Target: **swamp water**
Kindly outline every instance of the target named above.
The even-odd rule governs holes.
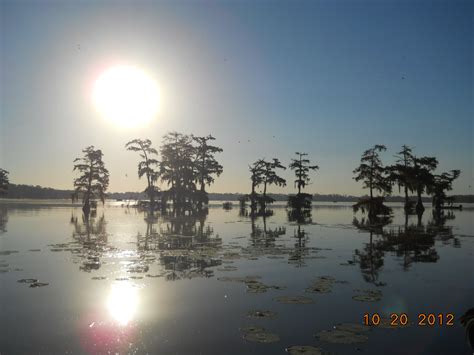
[[[207,215],[179,217],[151,216],[132,208],[120,207],[121,203],[109,203],[87,222],[83,220],[81,209],[64,203],[14,202],[2,200],[0,206],[0,354],[113,353],[196,354],[285,354],[285,349],[292,354],[471,354],[459,317],[474,306],[474,209],[469,207],[433,220],[431,208],[426,210],[421,220],[414,216],[405,217],[399,204],[393,206],[394,218],[369,227],[361,214],[354,215],[348,204],[314,204],[311,215],[295,221],[283,206],[275,205],[267,216],[250,217],[236,208],[224,210],[221,203],[211,205]],[[419,313],[454,314],[454,326],[419,326]],[[393,328],[387,324],[390,313],[407,313],[409,325]],[[362,326],[364,313],[378,313],[383,321],[376,327]]]

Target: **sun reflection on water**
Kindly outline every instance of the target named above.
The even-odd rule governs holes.
[[[137,311],[139,302],[138,287],[128,282],[123,281],[118,283],[113,284],[107,300],[107,308],[110,314],[120,325],[125,326],[133,319]]]

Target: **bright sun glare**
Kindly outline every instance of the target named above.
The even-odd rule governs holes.
[[[120,283],[118,284],[113,284],[111,291],[107,300],[107,307],[111,315],[120,325],[125,326],[132,320],[135,315],[138,305],[138,288],[128,283]]]
[[[102,73],[95,83],[93,94],[93,99],[97,108],[102,115],[117,125],[125,127],[132,127],[144,125],[156,116],[158,112],[159,100],[159,96],[158,87],[151,77],[141,70],[135,67],[129,66],[117,66],[109,69]]]

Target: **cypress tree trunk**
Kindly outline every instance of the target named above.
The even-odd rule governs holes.
[[[422,202],[422,189],[419,187],[418,186],[417,193],[417,200],[416,211],[419,213],[423,213],[423,212],[425,209]]]
[[[86,195],[84,199],[83,207],[82,208],[84,215],[85,215],[87,219],[90,213],[90,206],[89,193],[86,193]]]
[[[408,189],[406,185],[404,189],[405,191],[405,211],[408,211],[410,208],[409,198],[408,193]]]

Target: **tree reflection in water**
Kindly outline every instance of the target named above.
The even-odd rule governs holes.
[[[451,212],[442,216],[436,215],[424,225],[420,213],[416,224],[409,224],[407,215],[403,226],[384,228],[392,222],[391,217],[379,217],[368,219],[363,218],[360,220],[354,217],[353,224],[357,229],[370,233],[369,243],[365,244],[362,250],[356,249],[354,252],[355,259],[359,264],[364,280],[377,286],[382,286],[386,284],[379,280],[379,273],[384,264],[384,258],[387,253],[391,253],[400,258],[403,269],[407,270],[411,267],[413,263],[422,262],[435,262],[439,259],[439,255],[436,249],[435,242],[440,241],[444,244],[451,244],[455,247],[459,247],[460,243],[459,239],[453,236],[452,227],[444,225],[448,219],[454,219],[454,214]]]
[[[267,219],[274,215],[273,210],[265,209],[258,212],[249,215],[251,223],[250,243],[252,247],[262,249],[275,247],[276,241],[279,237],[286,234],[286,227],[267,228]],[[261,219],[261,225],[256,223]]]
[[[177,280],[182,278],[209,277],[213,275],[213,271],[207,269],[211,267],[221,265],[222,261],[218,257],[218,253],[222,245],[222,241],[218,235],[214,236],[214,231],[206,222],[208,212],[207,208],[184,215],[162,213],[159,218],[154,213],[145,212],[145,221],[147,225],[147,230],[143,239],[140,235],[138,241],[138,247],[139,251],[147,251],[151,250],[159,253],[159,261],[166,271],[166,278],[169,280]]]
[[[306,245],[306,243],[309,239],[309,234],[301,226],[312,223],[312,217],[311,210],[292,209],[288,211],[288,222],[297,222],[297,227],[294,231],[294,238],[297,240],[294,244],[294,248],[289,257],[289,262],[293,264],[298,267],[305,266],[305,261],[303,260],[309,256],[309,250]]]
[[[106,220],[103,213],[98,219],[95,212],[94,210],[87,218],[83,213],[80,220],[75,214],[71,215],[70,223],[73,225],[73,230],[72,237],[81,248],[71,249],[72,252],[79,255],[83,260],[82,264],[80,267],[81,270],[88,272],[99,269],[101,265],[100,259],[104,252],[111,249],[107,245]]]
[[[7,232],[6,225],[7,227],[8,219],[8,210],[6,206],[0,206],[0,234],[3,233]]]

